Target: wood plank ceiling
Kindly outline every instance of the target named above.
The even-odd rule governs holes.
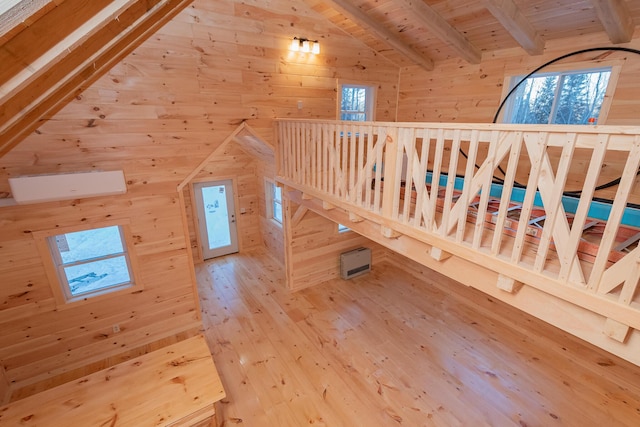
[[[573,36],[601,32],[606,32],[612,44],[625,43],[631,40],[635,26],[640,22],[640,5],[638,0],[305,0],[309,5],[348,33],[393,62],[403,65],[416,64],[430,71],[438,61],[459,57],[470,63],[479,63],[485,54],[498,50],[520,47],[529,55],[541,54],[547,41]]]
[[[546,42],[550,40],[605,31],[613,44],[631,41],[635,27],[640,21],[640,0],[303,0],[314,9],[349,34],[390,61],[401,66],[416,65],[431,71],[439,61],[458,57],[471,64],[481,63],[483,56],[498,50],[521,47],[528,55],[542,54]],[[27,134],[37,128],[41,118],[59,108],[76,93],[107,70],[164,23],[189,4],[191,0],[14,0],[2,0],[15,6],[0,15],[0,100],[0,157],[7,152]]]

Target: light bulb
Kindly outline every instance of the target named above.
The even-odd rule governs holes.
[[[312,53],[317,55],[318,54],[320,53],[320,47],[318,42],[313,42],[312,47]]]
[[[290,50],[295,52],[299,51],[300,47],[300,43],[298,39],[296,38],[294,38],[291,43],[290,48]]]

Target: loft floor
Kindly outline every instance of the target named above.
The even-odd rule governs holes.
[[[640,425],[640,368],[568,335],[547,324],[434,272],[424,283],[389,263],[379,263],[371,273],[348,281],[336,280],[292,294],[285,290],[283,270],[264,249],[212,260],[196,268],[206,336],[228,396],[218,409],[224,425],[267,426],[453,426],[457,425],[538,426]]]

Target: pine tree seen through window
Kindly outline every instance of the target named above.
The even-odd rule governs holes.
[[[364,85],[351,85],[343,84],[341,87],[340,112],[340,120],[351,121],[369,121],[373,120],[373,87]]]
[[[522,83],[510,97],[507,106],[505,117],[505,122],[510,123],[536,124],[590,124],[597,123],[611,73],[611,67],[594,69],[551,73],[535,74]],[[513,88],[523,76],[513,77],[511,84]]]

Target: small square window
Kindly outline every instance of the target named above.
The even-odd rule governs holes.
[[[374,86],[344,84],[340,86],[340,120],[349,121],[370,121],[374,120],[373,114],[374,98]]]
[[[94,296],[134,286],[131,264],[122,228],[119,224],[105,227],[69,232],[63,234],[49,235],[46,239],[65,301],[69,302]]]

